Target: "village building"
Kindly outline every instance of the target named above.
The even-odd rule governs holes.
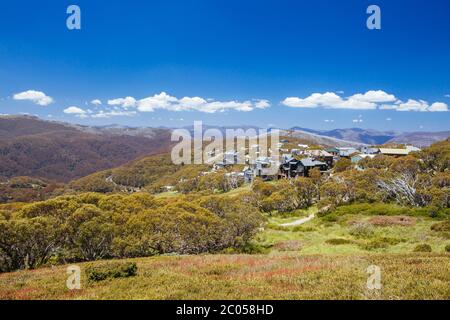
[[[389,156],[399,157],[408,155],[411,152],[407,149],[391,148],[379,148],[381,154]]]
[[[334,156],[338,156],[339,154],[339,150],[337,148],[333,147],[332,148],[328,148],[324,150],[326,151]]]
[[[311,158],[295,159],[297,158],[291,158],[286,160],[280,167],[280,177],[285,178],[293,178],[298,176],[309,177],[309,171],[315,168],[319,168],[320,172],[324,172],[328,170],[328,165],[324,162],[315,160]]]
[[[368,158],[372,159],[377,155],[375,154],[368,154],[354,153],[350,158],[352,163],[357,163],[362,160]]]
[[[341,157],[345,157],[349,158],[350,156],[359,151],[356,148],[352,147],[341,147],[337,148],[337,149],[339,153],[337,154]]]
[[[315,160],[322,161],[320,162],[325,162],[330,169],[333,166],[334,158],[333,154],[330,153],[324,150],[309,150],[305,152],[305,153]]]
[[[380,152],[379,149],[380,148],[365,146],[364,146],[360,148],[361,153],[364,154],[378,154]]]
[[[248,168],[244,169],[244,177],[246,182],[251,182],[254,178],[259,177],[265,180],[271,180],[277,177],[278,173],[279,161],[274,160],[269,157],[258,157]]]

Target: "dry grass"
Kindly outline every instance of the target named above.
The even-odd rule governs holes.
[[[266,255],[209,255],[142,258],[129,260],[137,263],[138,269],[137,276],[131,278],[106,280],[98,283],[88,283],[83,274],[81,290],[71,291],[66,288],[65,283],[67,275],[65,266],[28,271],[22,271],[0,275],[0,299],[450,299],[450,255],[417,253],[404,255],[391,254],[385,255],[374,254],[360,255],[304,255],[288,252]],[[381,267],[383,289],[375,292],[366,289],[367,274],[366,270],[372,263]],[[83,271],[93,264],[100,266],[109,262],[100,261],[94,263],[80,264]]]
[[[370,224],[377,226],[392,226],[396,225],[401,226],[410,226],[415,225],[416,221],[416,219],[412,217],[406,216],[377,216],[373,217],[368,220]]]

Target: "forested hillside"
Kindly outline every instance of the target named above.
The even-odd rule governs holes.
[[[170,140],[170,131],[163,129],[154,129],[158,131],[151,137],[123,135],[106,133],[89,133],[70,125],[40,120],[36,118],[19,116],[20,117],[0,117],[0,176],[8,178],[18,176],[27,176],[65,182],[101,170],[118,166],[143,155],[155,154],[169,150]]]

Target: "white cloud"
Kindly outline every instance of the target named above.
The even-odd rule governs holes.
[[[339,105],[343,102],[342,98],[336,94],[332,92],[327,92],[322,94],[320,93],[315,93],[305,98],[293,97],[289,97],[285,99],[282,103],[287,106],[291,107],[306,108],[315,108],[320,106],[327,107],[331,107]]]
[[[450,94],[446,94],[445,97],[450,98]]]
[[[218,101],[211,99],[205,99],[201,97],[184,97],[180,99],[170,95],[165,92],[158,94],[138,100],[132,97],[114,99],[108,101],[108,104],[112,106],[119,106],[126,109],[132,107],[136,107],[139,112],[152,112],[159,109],[170,111],[196,111],[208,113],[222,112],[228,110],[234,110],[247,112],[256,109],[264,109],[270,107],[270,104],[268,100],[259,99],[251,101]]]
[[[53,98],[40,91],[30,90],[14,94],[13,99],[16,100],[25,100],[32,101],[32,102],[41,106],[46,106],[52,103],[53,102]]]
[[[136,106],[136,99],[132,97],[128,97],[124,98],[120,98],[109,100],[108,101],[108,105],[115,106],[120,106],[124,108],[131,108]]]
[[[363,119],[353,119],[352,122],[355,123],[362,123],[363,121]]]
[[[428,103],[427,102],[423,100],[419,100],[409,99],[407,102],[398,104],[396,110],[399,111],[427,111],[428,107]]]
[[[389,94],[381,90],[370,90],[363,94],[359,93],[348,97],[342,97],[333,92],[319,93],[314,93],[305,98],[293,97],[289,97],[282,101],[282,104],[289,107],[304,108],[317,108],[319,107],[337,109],[371,110],[375,109],[386,110],[409,111],[448,111],[448,107],[447,104],[440,102],[436,102],[430,105],[425,100],[420,100],[408,99],[406,103],[396,98],[393,94]]]
[[[262,99],[260,100],[256,100],[255,107],[255,108],[260,109],[265,109],[270,107],[270,102],[268,100]]]
[[[392,121],[392,119],[388,117],[387,119],[386,117],[386,121]]]
[[[370,90],[363,94],[356,94],[348,98],[351,99],[375,103],[392,102],[397,100],[395,96],[391,94],[387,94],[387,93],[381,90]]]
[[[293,97],[289,97],[282,101],[282,104],[290,107],[307,108],[315,108],[319,107],[341,109],[375,109],[378,102],[395,100],[395,97],[380,90],[376,91],[371,90],[363,94],[356,94],[347,98],[343,98],[334,92],[314,93],[305,98]]]
[[[159,93],[161,94],[156,94],[153,96],[142,99],[138,101],[137,105],[139,111],[144,112],[152,112],[156,109],[163,109],[173,111],[181,111],[176,106],[172,105],[177,102],[177,98],[171,96],[164,92]]]
[[[449,110],[447,104],[439,102],[434,102],[428,109],[428,111],[435,112],[444,112]]]
[[[77,117],[82,118],[87,118],[88,116],[85,110],[82,109],[76,106],[71,106],[63,110],[64,113],[74,115]]]
[[[71,106],[63,110],[64,113],[69,114],[86,114],[86,111],[76,106]]]
[[[90,102],[90,103],[94,105],[98,106],[102,104],[102,101],[98,99],[95,99]]]
[[[103,110],[99,112],[90,116],[93,118],[107,118],[119,116],[132,116],[136,115],[136,112],[134,111],[115,111],[117,110],[109,111],[103,111]]]

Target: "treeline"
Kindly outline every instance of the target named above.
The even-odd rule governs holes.
[[[312,170],[309,178],[300,177],[295,179],[283,180],[266,183],[256,180],[252,187],[252,192],[246,195],[252,204],[264,212],[290,212],[297,209],[305,208],[316,202],[323,212],[331,212],[339,206],[354,203],[379,203],[394,204],[405,207],[414,208],[427,208],[419,212],[425,212],[430,216],[445,216],[450,217],[450,173],[449,169],[450,159],[450,141],[442,141],[420,152],[404,157],[397,158],[379,155],[371,159],[362,160],[356,166],[347,159],[340,159],[331,175],[322,175],[316,170]]]
[[[145,193],[104,195],[96,193],[86,193],[74,196],[65,196],[41,202],[25,205],[19,208],[10,206],[10,210],[0,210],[0,271],[7,271],[26,268],[33,268],[49,263],[66,263],[111,258],[139,257],[170,253],[183,254],[195,254],[207,252],[217,252],[225,249],[244,250],[264,220],[257,209],[243,201],[217,196],[195,196],[171,198],[157,198]]]

